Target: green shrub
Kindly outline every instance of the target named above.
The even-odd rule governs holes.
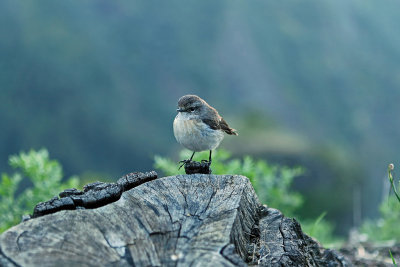
[[[399,225],[400,219],[400,205],[398,200],[396,196],[390,196],[388,200],[382,202],[379,209],[380,213],[380,218],[376,220],[369,220],[363,223],[361,228],[361,232],[367,234],[369,239],[373,241],[396,240],[400,240],[400,229]]]
[[[10,166],[17,170],[14,174],[10,175],[6,174],[2,174],[0,184],[0,233],[8,228],[20,222],[23,214],[32,213],[34,207],[37,203],[48,200],[66,188],[77,187],[79,181],[77,177],[71,177],[64,183],[61,182],[62,178],[62,166],[55,160],[50,160],[48,152],[45,148],[38,151],[31,150],[27,153],[22,152],[18,155],[10,156],[9,161]],[[29,186],[21,189],[21,183],[25,179],[29,181]]]

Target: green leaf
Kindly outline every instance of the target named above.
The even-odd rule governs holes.
[[[393,263],[393,265],[397,267],[396,261],[395,260],[391,252],[391,250],[389,250],[389,253]]]

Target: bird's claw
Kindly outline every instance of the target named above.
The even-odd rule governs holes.
[[[177,163],[183,163],[179,166],[178,170],[179,170],[184,166],[192,161],[193,160],[188,159],[186,160],[182,160]]]
[[[209,167],[211,165],[211,161],[207,160],[201,160],[201,163],[206,163]]]

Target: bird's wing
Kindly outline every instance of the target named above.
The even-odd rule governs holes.
[[[206,124],[212,129],[214,130],[218,130],[221,129],[220,125],[218,121],[214,119],[203,119],[202,121]]]
[[[226,121],[221,117],[219,123],[220,129],[221,129],[225,132],[230,135],[238,135],[235,129],[230,128]]]
[[[225,121],[221,116],[219,121],[215,119],[203,119],[203,122],[207,124],[211,129],[216,130],[222,130],[228,134],[231,135],[238,135],[235,129],[230,128],[226,121]]]

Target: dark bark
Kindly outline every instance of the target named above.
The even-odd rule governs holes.
[[[157,178],[157,173],[153,171],[145,173],[136,172],[128,174],[119,179],[116,183],[109,183],[97,182],[86,185],[83,191],[75,189],[67,189],[59,194],[60,198],[55,197],[48,201],[37,204],[34,210],[32,217],[34,218],[64,210],[84,209],[84,208],[88,209],[100,207],[118,200],[123,192],[128,190],[145,182],[151,181]]]
[[[212,172],[211,168],[210,167],[210,163],[207,161],[198,162],[194,161],[190,161],[184,164],[185,172],[187,174],[211,174]]]
[[[250,265],[273,266],[346,266],[346,260],[336,252],[325,250],[310,238],[302,233],[300,225],[293,219],[286,218],[277,210],[269,208],[260,204],[248,179],[244,176],[195,174],[166,177],[142,184],[120,194],[120,199],[106,205],[92,209],[63,210],[23,222],[0,235],[0,263],[5,266],[193,266],[243,266]],[[73,190],[62,194],[64,198],[80,196],[84,194]],[[91,186],[98,188],[99,184]]]

